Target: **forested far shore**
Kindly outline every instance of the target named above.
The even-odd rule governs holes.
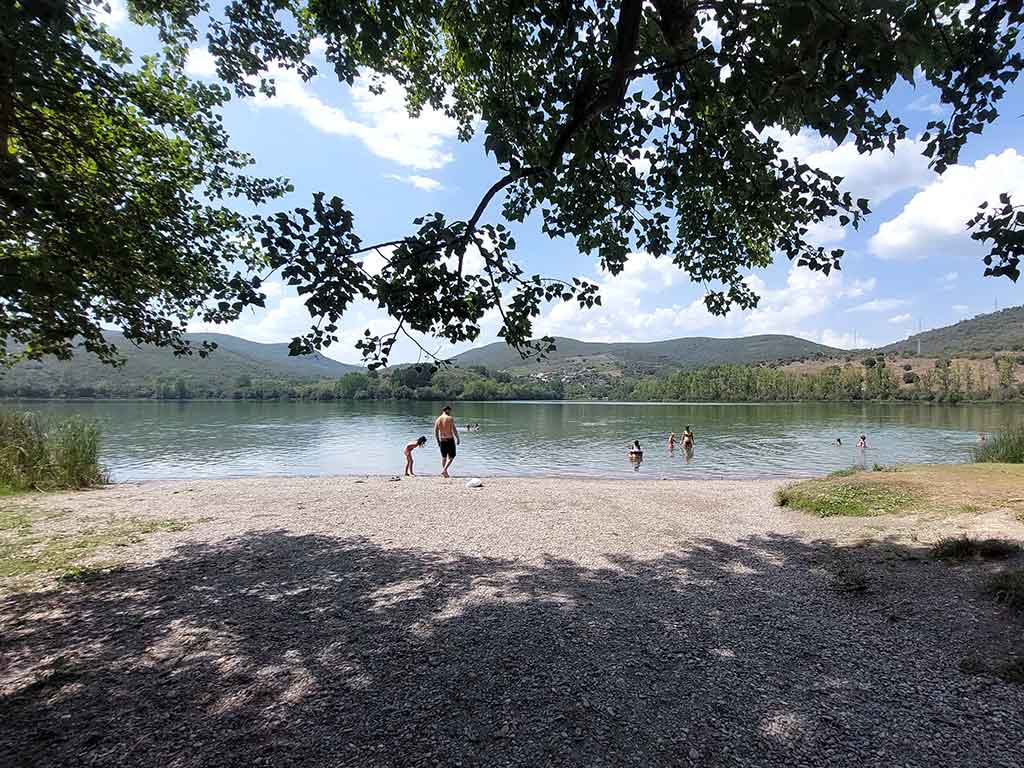
[[[10,387],[0,376],[0,397],[47,399],[269,400],[286,399],[315,400],[558,400],[603,399],[645,401],[703,401],[738,402],[894,400],[942,402],[1024,400],[1024,356],[1017,353],[969,358],[904,359],[879,353],[856,360],[814,362],[809,369],[795,362],[788,365],[723,365],[657,375],[599,374],[585,370],[517,376],[505,371],[492,371],[483,366],[453,367],[406,366],[385,371],[353,372],[337,378],[303,382],[239,375],[229,386],[180,375],[161,377],[151,383],[123,382],[112,375],[110,379],[84,384],[69,376],[48,385],[22,383]]]

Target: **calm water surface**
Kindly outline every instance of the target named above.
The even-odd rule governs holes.
[[[860,464],[911,462],[957,462],[967,459],[980,431],[991,432],[1024,419],[1024,407],[1001,405],[941,406],[800,403],[764,404],[474,403],[455,403],[454,414],[463,434],[453,473],[459,476],[529,475],[652,478],[736,478],[808,476]],[[78,413],[99,421],[103,428],[103,459],[116,481],[177,478],[209,478],[256,475],[401,474],[404,464],[402,448],[423,433],[430,442],[414,452],[417,473],[437,474],[440,458],[431,430],[440,402],[141,402],[36,403],[13,406],[58,414]],[[696,448],[689,460],[679,448],[670,454],[666,444],[669,431],[680,432],[689,423],[696,435]],[[636,438],[645,450],[642,463],[636,468],[627,460],[628,445]],[[861,432],[869,438],[866,452],[854,447]],[[470,423],[480,423],[480,432],[465,431]],[[842,437],[843,447],[832,446],[835,437]]]

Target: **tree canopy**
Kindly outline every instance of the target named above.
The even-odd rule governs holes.
[[[0,364],[50,354],[66,359],[77,344],[111,361],[116,353],[102,334],[103,325],[121,327],[130,340],[190,349],[182,334],[188,321],[197,316],[213,322],[233,319],[244,306],[260,304],[259,277],[262,262],[249,214],[227,204],[237,200],[259,205],[286,192],[284,180],[252,178],[241,172],[252,160],[231,148],[217,111],[231,95],[225,87],[192,82],[181,73],[186,49],[169,38],[162,54],[133,61],[130,52],[94,18],[95,0],[14,1],[0,5]]]
[[[757,305],[745,275],[781,255],[813,270],[839,269],[843,250],[818,247],[808,236],[811,225],[832,219],[855,228],[869,211],[869,200],[851,198],[837,178],[785,154],[763,128],[809,129],[865,152],[891,151],[909,131],[882,101],[899,80],[923,79],[935,86],[950,115],[930,122],[920,140],[936,172],[955,164],[967,140],[997,119],[999,102],[1024,65],[1018,46],[1018,26],[1024,18],[1021,1],[791,0],[771,3],[746,0],[394,0],[232,0],[217,10],[198,0],[132,0],[134,18],[159,26],[166,56],[132,69],[117,41],[87,21],[76,3],[51,0],[55,22],[14,3],[14,25],[4,24],[2,78],[15,83],[13,108],[0,104],[0,146],[5,145],[3,205],[18,213],[1,233],[3,335],[31,343],[32,351],[68,350],[56,340],[81,334],[97,348],[98,321],[124,324],[128,338],[169,342],[189,312],[220,319],[261,300],[259,276],[276,271],[304,297],[314,323],[291,347],[296,354],[332,344],[347,307],[360,298],[375,302],[397,320],[393,334],[367,335],[359,345],[371,365],[384,363],[399,333],[419,332],[455,342],[475,339],[487,310],[501,313],[501,337],[526,353],[543,351],[548,341],[532,341],[532,321],[546,301],[601,302],[594,284],[527,274],[516,264],[509,224],[536,213],[549,236],[570,238],[614,275],[635,250],[670,260],[706,288],[706,305],[714,314]],[[209,13],[205,34],[221,80],[240,97],[273,92],[272,68],[292,68],[306,79],[317,73],[308,54],[320,40],[339,80],[392,77],[406,89],[411,113],[430,105],[457,120],[464,140],[478,130],[502,170],[471,211],[425,212],[386,242],[366,243],[337,189],[316,193],[309,206],[250,217],[207,205],[193,189],[265,202],[280,193],[283,182],[240,177],[245,159],[231,151],[215,117],[225,89],[188,82],[179,72],[184,50],[201,35],[195,19]],[[976,238],[993,243],[986,273],[1017,279],[1024,214],[1007,198],[972,222]],[[54,126],[33,146],[33,122],[39,113],[85,134],[66,141]],[[468,251],[479,250],[484,266],[478,275],[464,269]],[[370,251],[385,257],[383,270],[369,272],[362,261]],[[122,167],[136,150],[144,161]],[[150,214],[142,225],[135,204]],[[39,65],[54,56],[56,69]]]

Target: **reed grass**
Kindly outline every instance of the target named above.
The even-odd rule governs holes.
[[[0,491],[50,490],[86,488],[107,482],[107,474],[99,462],[99,427],[94,423],[75,416],[61,421],[28,412],[0,411]]]
[[[974,450],[974,462],[1016,463],[1017,464],[1024,463],[1024,423],[1010,427],[995,435],[982,446]]]

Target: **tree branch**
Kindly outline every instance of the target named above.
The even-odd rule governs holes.
[[[623,0],[618,17],[615,52],[612,63],[612,70],[608,85],[602,94],[588,104],[574,103],[573,115],[559,133],[548,161],[550,167],[557,166],[573,136],[595,117],[606,110],[623,102],[630,79],[630,73],[635,64],[637,44],[643,8],[643,0]],[[577,93],[576,100],[587,98],[590,89],[583,87]]]

